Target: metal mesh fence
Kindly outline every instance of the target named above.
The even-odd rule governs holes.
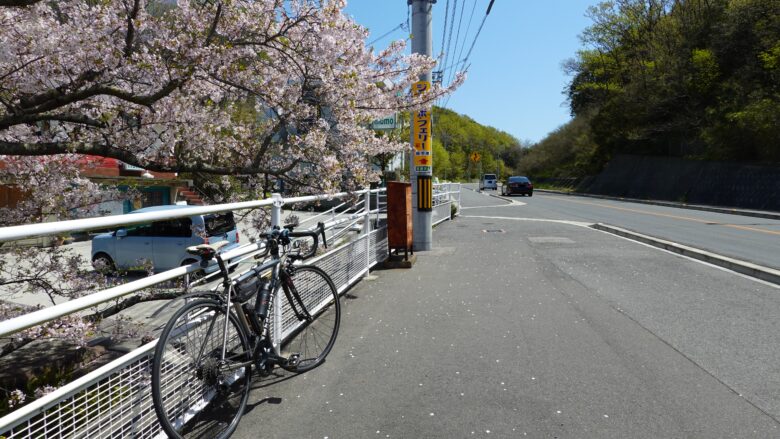
[[[433,211],[433,216],[432,221],[434,225],[438,224],[442,222],[450,219],[451,209],[452,202],[447,201],[447,202],[434,206]]]
[[[20,417],[12,414],[0,420],[0,436],[10,439],[47,438],[153,438],[164,437],[152,404],[151,391],[151,367],[154,344],[150,343],[52,394],[56,399]],[[340,294],[366,273],[368,260],[373,264],[384,260],[387,254],[387,228],[381,228],[321,257],[313,263],[329,273]],[[182,407],[207,400],[210,396],[199,391],[187,393],[177,392],[174,385],[167,390],[172,405],[177,404]],[[185,386],[189,372],[186,367],[177,367],[185,362],[173,359],[167,368],[181,388]],[[298,320],[282,305],[282,332],[289,334]],[[315,285],[310,289],[315,296],[321,288]],[[366,253],[366,241],[371,243],[370,253]],[[306,286],[306,279],[299,281]]]
[[[370,247],[373,251],[373,255],[371,261],[372,265],[383,261],[387,258],[389,253],[388,242],[388,232],[387,227],[384,227],[375,231],[370,235],[371,243]]]
[[[147,355],[134,362],[108,375],[104,378],[76,392],[65,399],[30,416],[12,428],[0,433],[4,437],[11,439],[22,438],[151,438],[158,433],[159,428],[149,392],[151,380],[151,355]],[[147,348],[150,354],[153,349]]]

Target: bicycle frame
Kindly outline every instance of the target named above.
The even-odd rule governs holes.
[[[230,312],[231,305],[243,330],[250,336],[254,334],[258,337],[255,343],[252,347],[253,352],[259,346],[259,342],[264,336],[264,321],[259,320],[255,313],[244,308],[245,304],[237,302],[231,300],[233,293],[235,282],[230,279],[228,271],[225,264],[220,255],[215,256],[223,276],[223,287],[227,292],[226,297],[219,299],[225,301],[226,313]],[[258,267],[254,267],[250,270],[254,272],[253,276],[259,276],[264,272],[271,269],[272,273],[269,282],[269,287],[271,292],[275,291],[279,284],[280,274],[283,258],[276,257],[272,257],[272,259],[262,264]],[[221,360],[224,363],[226,355],[229,320],[226,318],[223,333]],[[261,289],[258,290],[255,297],[255,302],[260,300]],[[233,365],[237,368],[242,367],[247,364],[251,364],[251,359],[248,363]]]
[[[268,239],[268,252],[271,256],[270,260],[250,269],[254,276],[258,276],[270,269],[272,273],[268,282],[269,300],[277,294],[280,287],[283,291],[297,319],[309,321],[314,319],[304,305],[300,296],[295,288],[287,271],[291,261],[286,253],[279,253],[280,245],[276,240]],[[246,363],[234,365],[235,369],[251,363],[254,359],[255,350],[261,345],[264,339],[271,339],[265,332],[265,318],[258,318],[256,311],[261,300],[262,288],[258,289],[255,298],[255,312],[245,308],[246,304],[231,301],[236,281],[230,279],[226,263],[218,253],[214,255],[223,277],[223,289],[226,293],[225,297],[219,297],[220,301],[225,301],[226,315],[232,307],[244,332],[251,336],[256,335],[252,349],[253,359]],[[228,341],[229,318],[225,318],[222,339],[221,362],[225,363]],[[268,357],[274,362],[286,361],[272,350]],[[273,342],[268,343],[273,350]]]

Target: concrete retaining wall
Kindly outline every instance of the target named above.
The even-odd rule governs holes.
[[[662,200],[698,204],[775,211],[780,211],[780,167],[720,162],[708,162],[659,157],[621,155],[615,157],[599,175],[591,179],[583,180],[576,191],[596,194],[632,198]]]

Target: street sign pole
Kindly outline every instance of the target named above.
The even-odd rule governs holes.
[[[412,213],[413,227],[413,249],[419,251],[431,250],[432,246],[432,150],[431,144],[432,124],[431,108],[414,113],[411,118],[411,142],[410,178],[412,185],[412,197],[414,205]],[[432,8],[437,0],[407,0],[407,4],[412,6],[412,52],[426,55],[432,58]],[[418,83],[413,84],[412,93],[423,93],[431,87],[431,72],[428,71],[420,75]]]

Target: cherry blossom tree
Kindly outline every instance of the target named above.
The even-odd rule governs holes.
[[[364,43],[369,31],[344,14],[345,0],[60,0],[0,0],[0,184],[15,185],[25,192],[25,201],[12,208],[0,209],[0,226],[68,218],[93,208],[98,202],[126,195],[104,190],[83,177],[79,157],[86,155],[108,157],[152,171],[195,173],[208,176],[219,185],[229,186],[238,179],[252,183],[250,197],[265,193],[268,176],[284,179],[302,192],[332,192],[363,187],[376,178],[369,165],[370,157],[403,149],[406,143],[375,136],[368,122],[398,111],[415,110],[454,90],[463,80],[462,74],[446,90],[435,85],[428,94],[412,98],[407,90],[436,60],[419,55],[405,55],[405,41],[396,41],[378,53]],[[36,271],[0,262],[0,285],[76,297],[99,285],[80,267],[86,265],[60,246],[44,249],[17,250],[18,257],[37,262]],[[0,310],[5,319],[20,309],[8,306]],[[79,328],[79,324],[65,322],[57,328]],[[33,338],[45,330],[26,334]],[[74,336],[70,329],[59,331]]]
[[[319,190],[338,190],[346,173],[354,183],[363,184],[373,177],[366,166],[367,156],[398,149],[403,145],[376,138],[366,123],[387,113],[419,106],[449,91],[437,88],[413,102],[405,92],[411,83],[435,64],[432,59],[417,55],[405,56],[403,40],[376,54],[364,44],[368,31],[343,14],[344,1],[278,0],[242,1],[180,1],[175,5],[132,0],[92,2],[72,0],[60,2],[10,2],[33,5],[2,8],[0,27],[0,147],[5,154],[23,156],[90,154],[113,158],[154,171],[195,172],[223,175],[270,175],[294,179]]]

